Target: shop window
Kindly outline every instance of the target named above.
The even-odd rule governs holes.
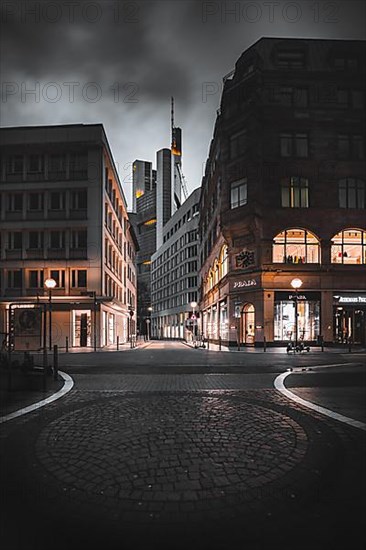
[[[231,184],[231,209],[233,209],[247,204],[247,180],[248,179],[244,178],[240,180],[232,183]]]
[[[309,183],[307,178],[295,177],[289,177],[291,178],[281,181],[281,203],[282,207],[303,208],[309,207]]]
[[[306,297],[300,298],[297,303],[297,311],[298,315],[297,324],[295,318],[295,301],[291,299],[291,295],[281,297],[279,292],[275,298],[274,309],[274,341],[296,341],[296,325],[298,330],[297,341],[314,341],[318,338],[320,327],[320,300]]]
[[[345,178],[338,181],[339,199],[339,206],[342,208],[365,208],[365,182],[359,179],[353,178]]]
[[[273,263],[293,263],[297,264],[310,263],[320,263],[320,244],[318,239],[313,234],[306,230],[300,229],[289,229],[281,232],[274,238],[273,249]]]
[[[366,264],[366,231],[357,229],[348,229],[340,232],[332,238],[331,253],[331,259],[332,263],[337,263],[349,265],[355,265]]]

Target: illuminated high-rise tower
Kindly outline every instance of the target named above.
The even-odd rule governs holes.
[[[181,206],[182,182],[182,171],[181,167],[182,161],[182,130],[174,125],[174,99],[172,96],[171,101],[171,142],[172,164],[172,168],[173,172],[172,177],[173,188],[172,197],[172,215]]]

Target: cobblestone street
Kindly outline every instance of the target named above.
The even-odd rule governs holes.
[[[322,416],[290,401],[275,390],[270,382],[271,373],[263,373],[257,380],[245,375],[212,375],[207,383],[207,375],[123,375],[117,384],[117,376],[75,375],[75,388],[59,401],[2,426],[2,463],[3,547],[7,550],[27,550],[93,548],[119,549],[130,548],[296,548],[304,549],[363,548],[362,513],[364,506],[364,432]]]

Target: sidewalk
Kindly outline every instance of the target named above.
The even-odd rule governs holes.
[[[52,395],[61,389],[64,384],[64,380],[60,377],[55,381],[52,376],[48,376],[45,390],[40,389],[30,390],[9,390],[5,388],[0,388],[0,417],[4,416],[38,402]]]

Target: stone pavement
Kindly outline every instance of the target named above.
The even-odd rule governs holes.
[[[272,389],[256,389],[175,391],[170,388],[160,392],[157,383],[150,391],[104,391],[74,390],[58,403],[4,426],[0,432],[7,449],[2,450],[2,496],[4,507],[2,539],[4,550],[84,549],[171,548],[193,548],[303,549],[332,550],[338,548],[363,549],[362,514],[365,505],[364,478],[365,443],[364,434],[291,403]]]

